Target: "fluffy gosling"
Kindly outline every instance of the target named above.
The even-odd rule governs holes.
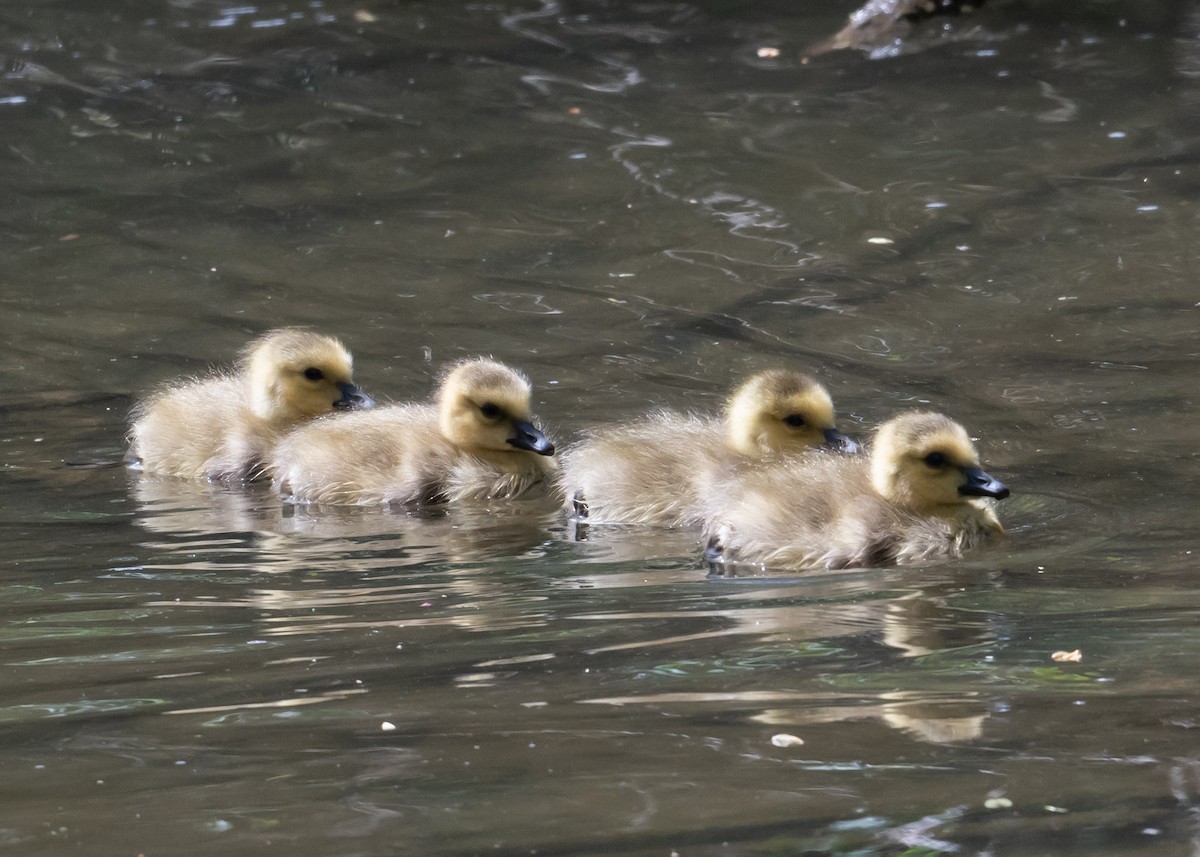
[[[370,407],[374,402],[352,382],[352,356],[337,339],[305,330],[288,328],[272,330],[249,343],[243,350],[234,371],[169,383],[134,407],[129,435],[129,462],[147,472],[188,478],[239,479],[255,477],[265,454],[279,437],[302,421],[337,410]]]
[[[627,523],[684,526],[700,524],[703,519],[703,497],[713,473],[730,459],[760,459],[801,453],[823,445],[845,452],[858,452],[858,445],[835,428],[834,408],[827,390],[811,376],[783,368],[757,373],[741,385],[729,399],[723,419],[682,414],[667,410],[657,411],[633,422],[595,430],[563,455],[563,470],[560,484],[569,509],[590,523]]]
[[[395,405],[303,425],[278,442],[267,464],[279,492],[295,503],[408,505],[473,499],[508,499],[518,497],[543,480],[553,466],[554,446],[533,423],[530,407],[531,388],[527,379],[512,368],[488,359],[472,359],[453,364],[441,383],[434,403]]]
[[[977,453],[964,427],[941,414],[910,411],[886,422],[877,430],[869,457],[825,457],[732,470],[714,484],[708,503],[706,530],[709,561],[744,561],[770,565],[837,568],[903,565],[924,561],[953,558],[1001,536],[1004,531],[987,498],[1002,499],[1010,495],[1008,487],[981,470]]]

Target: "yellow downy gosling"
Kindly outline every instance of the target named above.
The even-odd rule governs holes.
[[[729,399],[723,419],[660,410],[632,422],[593,430],[563,455],[561,485],[568,508],[589,523],[627,523],[678,526],[697,525],[703,521],[703,497],[714,472],[729,460],[786,457],[824,446],[847,452],[858,452],[858,444],[836,430],[833,404],[827,390],[809,375],[785,369],[774,369],[752,375]]]
[[[941,414],[910,411],[886,422],[877,430],[869,457],[822,457],[796,462],[733,469],[711,487],[706,524],[707,554],[712,562],[751,562],[773,566],[834,568],[888,566],[959,557],[969,550],[1002,536],[1003,530],[988,500],[1009,497],[1009,488],[980,469],[978,455],[964,427]]]
[[[405,505],[473,499],[508,499],[518,497],[543,480],[553,466],[554,446],[534,424],[530,408],[531,387],[527,379],[512,368],[490,359],[471,359],[451,365],[432,404],[400,404],[305,424],[281,440],[270,456],[268,468],[280,493],[294,502],[305,503]]]
[[[302,421],[337,410],[369,407],[374,403],[352,381],[352,356],[337,339],[306,330],[288,328],[269,331],[245,346],[234,371],[169,383],[135,406],[129,435],[131,463],[147,472],[190,478],[235,479],[255,477],[264,455],[279,437]]]

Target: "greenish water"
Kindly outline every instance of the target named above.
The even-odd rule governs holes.
[[[0,331],[7,360],[0,400],[0,721],[6,801],[0,848],[38,854],[549,855],[1169,855],[1200,853],[1197,534],[1196,373],[1197,18],[1189,4],[1002,4],[924,32],[907,55],[879,61],[842,53],[802,62],[803,48],[839,28],[851,4],[390,3],[8,2],[0,10]],[[312,325],[349,343],[361,383],[381,401],[426,397],[439,365],[463,354],[493,354],[529,373],[540,419],[562,447],[581,429],[660,405],[709,411],[750,371],[782,364],[814,372],[832,390],[845,431],[862,436],[895,410],[917,404],[947,411],[977,435],[985,465],[1015,492],[1001,507],[1009,541],[958,563],[898,570],[708,578],[693,534],[594,528],[579,542],[551,503],[431,515],[285,508],[269,491],[146,479],[118,467],[129,405],[162,380],[227,362],[252,334],[283,324]],[[1082,663],[1055,663],[1051,652],[1079,648]]]

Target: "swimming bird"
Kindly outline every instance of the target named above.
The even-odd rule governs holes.
[[[981,469],[978,454],[964,427],[942,414],[909,411],[891,419],[878,428],[868,457],[815,457],[804,461],[734,468],[714,481],[707,502],[707,554],[711,562],[745,561],[775,566],[840,568],[903,565],[929,560],[953,558],[1002,535],[1003,529],[988,498],[1004,499],[1010,489]]]
[[[731,394],[722,419],[661,409],[633,422],[593,430],[563,455],[561,488],[569,508],[590,523],[629,523],[680,526],[699,524],[703,518],[702,498],[711,475],[728,459],[759,459],[793,455],[824,445],[844,452],[858,452],[858,444],[836,430],[833,405],[827,390],[810,375],[781,368],[754,374]]]
[[[147,472],[191,478],[228,479],[254,478],[263,456],[275,441],[297,423],[332,411],[370,407],[374,403],[352,380],[352,356],[336,338],[301,329],[285,328],[269,331],[246,345],[233,371],[219,372],[210,377],[170,382],[138,404],[132,414],[129,461]]]
[[[452,364],[441,382],[434,403],[393,405],[302,425],[281,440],[270,455],[268,468],[280,493],[296,503],[369,504],[407,505],[473,499],[507,499],[519,496],[544,479],[553,468],[554,445],[534,424],[530,408],[531,388],[528,380],[514,369],[490,359],[476,358]]]

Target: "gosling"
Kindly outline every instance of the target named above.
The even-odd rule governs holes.
[[[728,474],[712,488],[706,521],[707,555],[711,563],[738,561],[794,567],[881,567],[961,557],[965,552],[999,538],[1004,532],[988,498],[1005,499],[1010,489],[981,469],[977,452],[963,426],[941,414],[910,411],[886,422],[877,430],[869,457],[825,457],[780,465],[749,467]]]
[[[300,329],[275,329],[250,342],[243,350],[234,370],[166,385],[135,406],[129,437],[129,463],[148,472],[187,478],[219,480],[256,478],[265,453],[284,433],[300,422],[337,410],[371,407],[373,401],[352,382],[352,356],[336,338]]]
[[[279,442],[267,463],[277,490],[294,503],[412,505],[430,503],[517,498],[542,481],[553,467],[554,444],[534,425],[530,409],[531,388],[528,380],[514,369],[489,359],[471,359],[452,365],[440,385],[434,404],[398,404],[333,419],[318,420],[299,427]]]
[[[858,452],[858,445],[836,429],[833,404],[827,390],[811,376],[783,368],[757,373],[740,386],[729,399],[723,419],[683,414],[668,410],[657,411],[631,423],[595,430],[563,455],[561,489],[569,510],[590,523],[653,524],[672,527],[699,525],[703,520],[703,497],[714,474],[730,460],[761,460],[793,455],[823,446],[849,453]]]

